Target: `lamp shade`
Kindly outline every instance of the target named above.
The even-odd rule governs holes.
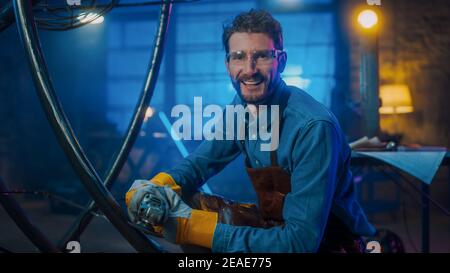
[[[407,85],[399,84],[391,84],[387,85],[382,85],[380,88],[380,95],[379,93],[381,99],[382,105],[379,109],[379,114],[389,114],[408,113],[413,112],[413,108],[410,90]]]

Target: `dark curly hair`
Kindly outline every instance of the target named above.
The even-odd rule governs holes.
[[[262,10],[251,9],[251,10],[247,12],[243,12],[237,15],[234,19],[231,24],[223,26],[223,30],[222,39],[223,45],[227,54],[229,53],[229,46],[228,42],[233,33],[239,32],[256,33],[264,33],[268,35],[273,41],[276,49],[283,50],[283,42],[282,29],[280,23],[272,17],[272,15],[266,11]]]

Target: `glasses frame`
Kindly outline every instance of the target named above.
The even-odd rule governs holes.
[[[260,52],[265,51],[269,51],[271,52],[270,57],[271,55],[271,62],[266,64],[259,64],[262,65],[267,65],[272,63],[274,59],[279,58],[277,57],[284,53],[285,53],[285,51],[277,49],[268,49],[264,50],[252,50],[250,55],[253,63],[258,64],[258,63],[254,56],[256,55],[254,54]],[[226,61],[231,64],[236,65],[238,65],[239,64],[233,64],[231,60],[231,55],[234,54],[241,52],[245,53],[245,61],[243,60],[242,59],[243,63],[239,65],[243,65],[246,60],[247,62],[248,58],[248,51],[234,51],[226,54]]]

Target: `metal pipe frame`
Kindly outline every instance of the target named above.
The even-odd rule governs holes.
[[[148,67],[145,83],[137,105],[120,149],[113,163],[108,171],[104,184],[107,189],[110,190],[124,165],[141,128],[146,111],[148,107],[156,85],[158,72],[162,58],[165,39],[167,35],[168,21],[170,15],[166,16],[162,16],[164,12],[162,9],[153,52],[151,62]],[[92,220],[95,214],[89,213],[97,209],[95,202],[91,202],[77,218],[57,245],[59,249],[64,249],[68,241],[76,240],[84,231]],[[165,8],[170,10],[170,7]]]
[[[1,177],[0,178],[0,203],[8,214],[13,220],[19,228],[25,235],[41,252],[45,252],[56,253],[60,252],[57,247],[53,245],[49,239],[35,226],[27,216],[25,212],[14,198],[9,194],[3,194],[9,192],[9,190]]]
[[[75,135],[56,95],[43,55],[32,11],[32,3],[28,0],[13,0],[14,11],[19,34],[21,38],[31,70],[37,93],[50,124],[55,133],[59,143],[81,181],[99,208],[127,241],[139,252],[164,252],[161,246],[147,237],[141,232],[128,223],[127,216],[108,190],[85,154]],[[132,146],[132,141],[143,119],[145,111],[155,87],[163,52],[164,42],[170,17],[171,5],[167,0],[161,7],[158,31],[151,63],[151,68],[143,90],[152,90],[145,104],[146,96],[141,96],[140,103],[137,109],[137,114],[133,119],[126,137],[123,145],[108,176],[112,178],[120,170],[119,166],[123,157],[126,158],[127,152]]]
[[[12,24],[13,24],[15,20],[14,15],[13,6],[12,1],[8,1],[3,7],[0,7],[0,32],[1,32],[6,29]],[[34,5],[38,3],[41,0],[32,0],[32,4]]]
[[[7,2],[4,6],[0,8],[0,32],[8,28],[14,21],[14,14],[12,6],[12,2]]]

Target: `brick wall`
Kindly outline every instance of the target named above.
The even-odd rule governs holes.
[[[410,87],[415,113],[399,115],[395,118],[391,116],[381,116],[380,125],[382,130],[389,133],[399,132],[403,134],[403,143],[418,143],[428,145],[440,145],[450,147],[450,52],[450,2],[446,0],[386,0],[381,3],[382,22],[380,30],[379,45],[380,84],[397,83],[404,83]],[[359,39],[350,15],[357,6],[366,4],[364,0],[351,0],[347,6],[348,19],[346,25],[349,29],[351,53],[351,95],[354,100],[359,101]]]

